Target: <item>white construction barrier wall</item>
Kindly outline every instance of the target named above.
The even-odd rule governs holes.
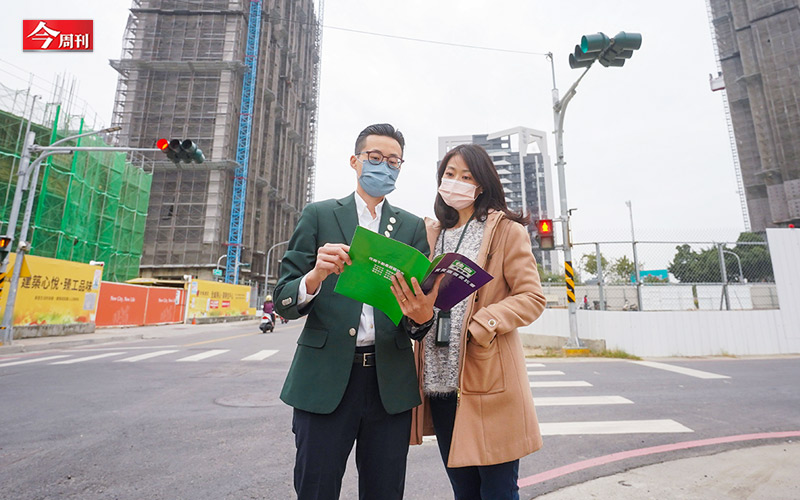
[[[769,310],[738,310],[756,305],[755,294],[746,286],[729,286],[732,311],[719,311],[721,286],[710,286],[707,292],[703,292],[700,310],[678,311],[644,311],[640,312],[577,310],[578,334],[580,338],[605,340],[607,349],[620,349],[639,356],[755,355],[800,353],[800,229],[768,229],[767,233],[780,308]],[[568,311],[564,309],[546,309],[542,317],[531,325],[522,329],[521,333],[569,337]],[[702,296],[698,286],[698,300]]]

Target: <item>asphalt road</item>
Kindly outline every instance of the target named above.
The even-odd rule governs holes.
[[[289,499],[294,497],[291,483],[294,449],[291,431],[291,410],[277,399],[293,353],[301,322],[279,325],[273,334],[259,334],[255,321],[237,324],[157,327],[143,330],[148,338],[131,342],[0,356],[0,497],[12,499]],[[581,461],[663,445],[745,434],[800,430],[799,357],[765,359],[671,359],[652,366],[610,359],[531,359],[530,378],[545,441],[544,449],[520,461],[521,498],[531,498],[563,487],[643,465],[753,445],[746,441],[652,453],[632,453],[623,459],[567,473],[562,468]],[[434,441],[410,450],[406,492],[408,500],[452,498]],[[352,459],[343,486],[342,499],[357,498],[356,474]],[[699,372],[674,372],[685,367]]]

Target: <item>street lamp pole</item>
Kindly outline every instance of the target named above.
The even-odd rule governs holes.
[[[636,310],[643,311],[641,283],[636,241],[634,231],[634,226],[631,200],[627,200],[626,204],[629,209],[631,232],[631,239],[633,251],[634,268],[635,268],[634,272],[638,306]]]
[[[266,257],[266,263],[265,292],[269,292],[269,279],[271,267],[271,254],[273,249],[281,245],[288,244],[290,240],[286,240],[275,244],[271,246],[268,250]]]

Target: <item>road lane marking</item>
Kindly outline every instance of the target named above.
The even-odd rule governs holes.
[[[662,363],[646,361],[630,361],[633,363],[653,368],[665,370],[702,379],[729,379],[729,376],[722,375],[709,372]]]
[[[91,356],[73,359],[51,363],[52,365],[71,364],[98,359],[125,354],[124,352],[110,352],[112,353],[107,353]]]
[[[257,335],[261,332],[257,332],[255,333],[249,333],[240,335],[232,336],[204,341],[188,344],[184,344],[184,347],[188,347],[207,344],[240,338]]]
[[[214,350],[211,350],[200,353],[179,359],[176,361],[181,362],[192,362],[199,361],[205,359],[228,352],[229,352],[229,349],[218,349]]]
[[[544,370],[540,371],[529,371],[527,372],[528,376],[535,376],[556,375],[562,375],[566,374],[562,371],[552,370]]]
[[[563,422],[547,423],[539,423],[542,436],[565,435],[592,435],[615,434],[648,433],[690,433],[694,431],[671,419],[662,419],[660,420],[642,420],[608,421]]]
[[[118,360],[115,360],[115,362],[135,362],[152,358],[159,356],[177,352],[180,352],[177,350],[162,350],[160,351],[156,351]]]
[[[552,406],[567,406],[590,405],[632,404],[633,402],[621,396],[577,396],[573,397],[540,397],[534,398],[535,407]]]
[[[11,362],[0,364],[0,367],[4,367],[25,364],[40,362],[68,357],[70,355],[57,355],[55,356],[51,356],[42,358],[30,359],[18,361]]]
[[[260,361],[265,359],[277,353],[279,350],[262,350],[254,354],[241,359],[244,361]]]
[[[539,381],[535,382],[530,382],[530,387],[535,388],[552,388],[575,387],[590,387],[593,385],[588,382],[584,381]]]
[[[580,461],[523,478],[518,479],[518,486],[522,488],[537,484],[576,472],[632,458],[708,446],[738,442],[754,441],[770,439],[800,438],[800,431],[789,431],[787,432],[778,432],[730,436],[682,442],[624,451]]]
[[[545,365],[541,363],[528,363],[525,365],[529,368],[540,368],[545,367]]]

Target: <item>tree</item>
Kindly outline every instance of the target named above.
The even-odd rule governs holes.
[[[735,253],[741,261],[742,273],[747,281],[775,281],[768,248],[764,245],[742,244],[764,242],[763,237],[756,233],[744,232],[738,236],[737,244],[732,250],[723,246],[723,255],[728,282],[736,282],[739,278],[739,268],[737,260],[731,253]],[[676,253],[668,268],[669,272],[673,274],[679,282],[688,283],[718,283],[722,281],[720,266],[719,247],[715,246],[695,252],[689,245],[684,244],[676,247]]]
[[[564,283],[566,279],[562,275],[550,272],[544,269],[540,263],[537,263],[537,267],[539,274],[541,283]]]
[[[613,261],[609,268],[610,282],[620,284],[630,282],[630,276],[634,273],[635,267],[633,262],[625,256],[623,256]]]
[[[596,254],[586,254],[581,257],[581,264],[584,271],[588,274],[597,276],[598,272],[597,259]],[[608,262],[606,258],[600,253],[601,259],[602,270],[608,270]]]

